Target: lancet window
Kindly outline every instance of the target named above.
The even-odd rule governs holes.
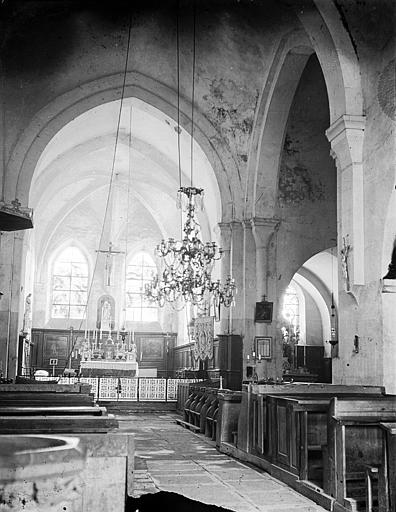
[[[286,290],[284,297],[283,304],[282,313],[283,317],[286,321],[286,325],[284,327],[284,336],[286,335],[289,339],[295,343],[299,341],[300,325],[300,308],[298,294],[296,289],[294,285],[290,284]]]
[[[152,322],[158,320],[158,307],[152,303],[148,301],[144,294],[145,288],[145,284],[150,282],[152,278],[157,272],[157,268],[151,256],[144,252],[140,252],[133,257],[127,267],[126,286],[126,319],[130,321],[141,321]]]
[[[83,254],[77,247],[70,246],[63,250],[55,261],[53,268],[52,283],[52,309],[51,313],[53,318],[83,318],[84,316],[87,303],[88,291],[88,266],[87,261]]]

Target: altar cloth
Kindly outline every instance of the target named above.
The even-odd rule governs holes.
[[[133,361],[132,361],[93,359],[88,361],[81,361],[80,366],[81,374],[89,376],[113,376],[117,377],[125,375],[126,376],[138,376],[138,362]]]

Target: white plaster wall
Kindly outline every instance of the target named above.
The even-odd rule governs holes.
[[[390,197],[394,193],[395,177],[394,165],[395,141],[394,90],[390,87],[383,89],[383,81],[388,70],[388,86],[389,84],[389,71],[394,63],[395,34],[394,29],[394,3],[389,1],[379,2],[369,2],[360,5],[344,0],[340,2],[350,33],[358,54],[361,71],[366,120],[363,155],[364,193],[364,231],[365,285],[352,287],[354,297],[343,291],[344,284],[340,276],[339,317],[339,359],[333,360],[333,382],[351,384],[386,384],[389,391],[389,383],[396,381],[394,366],[388,363],[391,352],[389,348],[389,321],[383,327],[383,319],[390,314],[395,318],[394,312],[390,313],[390,305],[385,304],[381,296],[382,284],[380,280],[386,272],[386,266],[382,252],[385,244],[389,247],[389,238],[393,237],[386,226],[387,213]],[[355,335],[359,335],[360,343],[359,353],[353,352],[353,340]],[[384,232],[388,240],[384,241]]]

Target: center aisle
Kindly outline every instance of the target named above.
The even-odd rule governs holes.
[[[153,413],[155,414],[137,414],[129,416],[118,416],[121,431],[135,433],[135,464],[133,497],[139,497],[144,494],[162,491],[171,491],[201,502],[227,508],[239,512],[286,512],[290,511],[303,512],[326,512],[323,508],[259,469],[255,469],[217,451],[213,442],[206,439],[203,435],[195,434],[175,424],[176,414]]]

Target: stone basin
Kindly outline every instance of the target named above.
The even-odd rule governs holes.
[[[82,483],[78,479],[85,466],[85,451],[80,448],[78,438],[74,437],[48,436],[42,435],[0,435],[0,503],[7,508],[0,510],[11,511],[23,510],[27,512],[55,512],[65,510],[69,512],[80,512],[82,508]]]

